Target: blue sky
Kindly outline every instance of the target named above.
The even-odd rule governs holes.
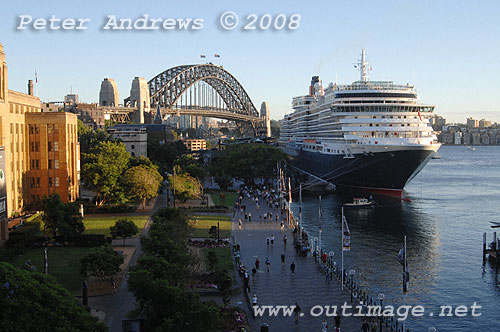
[[[500,122],[500,18],[500,1],[441,1],[437,0],[362,1],[318,0],[314,2],[288,0],[220,1],[172,1],[162,0],[123,1],[113,0],[89,1],[25,1],[2,3],[0,14],[0,43],[4,44],[9,70],[9,89],[26,91],[26,82],[38,71],[38,94],[43,101],[61,100],[72,89],[85,102],[97,102],[101,80],[105,77],[115,78],[122,100],[128,96],[132,79],[138,75],[148,80],[164,70],[174,66],[201,62],[199,54],[207,54],[207,61],[215,53],[222,55],[215,63],[221,64],[242,83],[257,107],[265,100],[269,103],[272,118],[279,119],[290,110],[291,97],[307,93],[311,76],[319,74],[326,86],[329,82],[350,83],[360,76],[353,66],[362,48],[366,49],[368,59],[374,70],[370,74],[372,80],[392,80],[398,83],[415,83],[421,102],[436,105],[436,113],[447,118],[449,122],[465,122],[466,117],[484,118]],[[134,19],[146,13],[152,18],[204,18],[203,29],[196,31],[105,31],[101,29],[107,15]],[[301,14],[300,27],[294,31],[245,31],[239,30],[225,31],[218,26],[219,15],[230,9],[240,16],[240,26],[248,14]],[[30,15],[36,18],[48,18],[53,14],[60,18],[91,18],[86,31],[16,30],[19,15]]]

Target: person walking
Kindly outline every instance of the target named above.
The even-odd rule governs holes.
[[[274,245],[274,241],[275,239],[274,235],[271,235],[270,242],[271,240],[271,245]]]
[[[259,270],[260,262],[258,258],[256,258],[255,265],[256,270]]]
[[[340,328],[341,320],[341,316],[337,313],[337,314],[334,318],[335,328],[341,329]]]
[[[285,254],[283,253],[281,255],[281,259],[283,265],[285,262]]]
[[[328,328],[328,324],[326,320],[326,318],[322,323],[322,330],[320,331],[325,332],[327,332]]]
[[[369,329],[370,331],[370,327],[366,319],[363,322],[362,326],[361,327],[361,331],[364,332],[370,332]]]
[[[111,276],[112,292],[113,296],[117,291],[116,285],[116,281],[113,276],[112,278]]]
[[[251,219],[252,215],[250,211],[248,214],[248,221],[251,222]]]
[[[255,306],[253,307],[257,306],[257,296],[255,293],[252,298],[252,306]]]
[[[294,262],[292,262],[290,266],[291,273],[293,274],[295,273],[295,269],[296,267]]]
[[[283,238],[284,245],[286,246],[287,242],[287,238],[286,233]]]
[[[372,319],[371,324],[371,328],[370,332],[377,332],[378,326],[378,325],[375,319]]]
[[[251,290],[250,289],[249,280],[249,276],[247,272],[245,272],[244,281],[245,290],[249,292],[249,294]]]
[[[270,269],[270,261],[268,257],[267,256],[265,263],[267,267],[267,270],[269,273]]]
[[[298,324],[299,317],[301,312],[301,309],[297,302],[296,301],[294,310],[295,320],[295,324]]]

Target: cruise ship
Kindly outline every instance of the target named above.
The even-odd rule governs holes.
[[[435,106],[419,102],[415,89],[411,84],[401,85],[395,84],[391,81],[369,81],[369,69],[364,50],[362,50],[361,57],[356,66],[360,72],[360,80],[348,85],[338,85],[331,82],[325,89],[317,75],[312,78],[308,95],[295,97],[292,102],[293,112],[284,116],[279,142],[280,147],[289,155],[293,165],[304,173],[340,188],[344,187],[365,190],[385,195],[400,197],[405,186],[419,173],[440,147],[430,122]]]

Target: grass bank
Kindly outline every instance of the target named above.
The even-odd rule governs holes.
[[[190,223],[193,230],[192,237],[201,238],[210,238],[209,229],[210,231],[211,226],[217,226],[219,223],[220,231],[220,237],[229,237],[231,234],[231,219],[229,216],[221,215],[191,215],[190,218]]]

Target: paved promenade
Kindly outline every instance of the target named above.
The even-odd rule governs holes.
[[[350,295],[348,291],[342,291],[340,282],[335,278],[328,284],[319,266],[310,255],[306,257],[300,257],[296,254],[293,242],[293,235],[287,227],[281,229],[280,222],[276,222],[275,215],[281,212],[276,208],[271,209],[265,204],[265,200],[259,197],[260,203],[259,210],[249,197],[244,199],[242,205],[246,205],[246,213],[252,213],[252,222],[245,221],[243,212],[237,211],[233,217],[232,232],[236,242],[241,246],[241,261],[248,269],[250,276],[250,298],[256,293],[258,300],[258,305],[283,305],[292,306],[297,302],[301,308],[303,315],[296,326],[293,315],[287,318],[280,315],[276,317],[270,317],[267,311],[263,317],[249,318],[249,322],[253,331],[260,331],[260,323],[269,323],[269,331],[302,331],[307,332],[321,331],[323,319],[327,319],[328,325],[328,331],[335,331],[333,317],[328,317],[324,314],[314,318],[310,313],[311,308],[317,305],[337,306],[340,314],[340,306],[346,302],[350,305]],[[341,331],[361,331],[362,319],[350,317],[342,317],[341,324]],[[259,214],[273,212],[273,221],[259,221]],[[260,261],[260,268],[254,277],[251,272],[257,257]],[[274,245],[266,245],[266,238],[273,234],[275,238]],[[295,275],[291,273],[290,267],[292,260],[296,265]],[[267,272],[265,261],[268,256],[270,260],[270,271]],[[285,246],[283,240],[284,234],[289,238]],[[281,261],[281,256],[284,252],[285,256],[285,265]],[[242,227],[238,226],[238,218],[243,221]],[[280,215],[280,220],[287,217],[285,215]]]

